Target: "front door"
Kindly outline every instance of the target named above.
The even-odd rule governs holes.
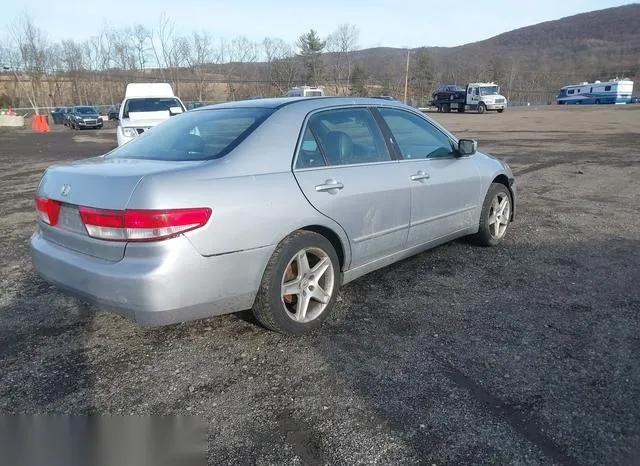
[[[410,215],[410,187],[404,172],[398,161],[393,159],[370,109],[350,107],[320,111],[312,115],[307,122],[294,169],[294,174],[302,190],[309,201],[318,211],[340,224],[349,237],[352,256],[351,269],[404,249],[406,245]]]
[[[391,132],[403,159],[400,164],[411,187],[411,221],[407,243],[408,247],[420,245],[467,229],[471,227],[483,200],[481,193],[481,180],[474,156],[458,157],[449,136],[420,116],[402,109],[382,108],[379,111]]]

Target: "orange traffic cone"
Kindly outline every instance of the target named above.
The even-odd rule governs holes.
[[[40,131],[40,122],[39,115],[34,115],[32,119],[32,130],[35,131]]]
[[[34,115],[32,122],[32,130],[39,132],[49,132],[50,130],[47,120],[45,115]]]

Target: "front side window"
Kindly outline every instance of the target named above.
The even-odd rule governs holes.
[[[274,110],[259,108],[230,108],[187,112],[167,120],[111,152],[107,157],[116,158],[179,161],[210,160],[223,157],[241,142],[263,122]]]
[[[380,113],[389,127],[400,150],[403,159],[412,160],[417,159],[451,157],[454,153],[453,147],[449,137],[420,117],[409,112],[402,110],[386,108],[380,108]]]
[[[375,120],[367,108],[350,108],[323,111],[316,113],[309,118],[308,127],[315,138],[328,165],[344,165],[381,162],[391,160],[389,152]]]

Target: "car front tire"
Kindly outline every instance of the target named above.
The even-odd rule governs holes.
[[[336,251],[330,242],[323,236],[314,232],[300,230],[291,234],[278,244],[265,270],[252,310],[255,317],[264,327],[283,334],[298,335],[317,329],[331,313],[336,300],[340,284],[340,266]]]
[[[503,183],[492,183],[486,195],[483,205],[480,220],[478,233],[472,236],[473,243],[483,246],[496,246],[501,242],[506,234],[511,218],[512,208],[512,200],[510,191]]]

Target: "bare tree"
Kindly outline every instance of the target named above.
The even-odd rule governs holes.
[[[185,59],[189,52],[189,41],[184,37],[175,35],[175,22],[172,20],[163,12],[160,17],[157,30],[153,34],[151,43],[153,52],[161,72],[163,79],[165,79],[165,71],[168,71],[173,88],[178,95],[180,94],[180,87],[181,67],[185,65],[186,61]]]
[[[331,79],[335,87],[335,94],[342,94],[345,89],[347,84],[351,83],[351,76],[353,69],[353,52],[358,49],[359,30],[353,24],[341,24],[333,33],[329,35],[326,41],[326,51],[329,52],[329,66]]]
[[[266,38],[263,42],[264,55],[266,60],[266,70],[267,78],[273,86],[275,86],[280,94],[284,94],[286,90],[292,87],[299,73],[299,66],[293,46],[278,38]]]
[[[133,39],[132,45],[135,55],[137,69],[143,72],[146,67],[150,43],[152,36],[150,31],[142,25],[138,24],[131,29],[129,36]]]
[[[224,73],[228,96],[232,100],[236,100],[239,96],[240,89],[237,82],[244,82],[246,77],[247,64],[255,62],[259,54],[258,46],[245,37],[241,36],[230,40],[221,39],[220,44],[220,54],[221,62],[224,63]]]
[[[219,58],[213,49],[213,40],[211,36],[207,31],[201,32],[194,32],[191,37],[187,49],[186,62],[194,76],[195,80],[195,90],[198,100],[201,102],[207,93],[207,67],[214,62],[218,62]]]
[[[48,58],[47,53],[50,45],[44,33],[36,26],[31,18],[28,14],[24,14],[15,21],[10,27],[10,32],[19,51],[21,64],[21,70],[14,69],[14,75],[19,82],[23,82],[18,78],[18,71],[27,78],[27,84],[23,86],[27,98],[35,113],[39,115],[39,109],[38,102],[44,100],[44,96],[42,90],[42,83],[47,71],[47,62]]]
[[[5,105],[7,104],[13,107],[20,105],[21,94],[20,84],[18,74],[13,72],[21,66],[20,52],[13,44],[10,39],[7,37],[0,40],[0,72],[9,74],[11,77],[11,85],[6,87],[7,92],[6,97],[2,99],[7,102],[0,104],[1,105]]]
[[[85,66],[84,61],[83,46],[73,40],[63,40],[61,44],[61,63],[71,82],[72,88],[72,102],[83,103],[83,97],[80,89],[81,81],[84,76]]]

